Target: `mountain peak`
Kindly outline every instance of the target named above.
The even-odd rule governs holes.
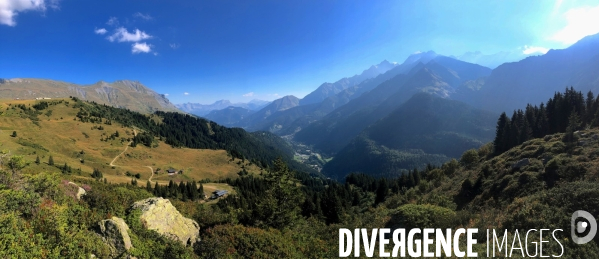
[[[426,63],[437,56],[439,56],[435,52],[431,50],[432,51],[422,52],[419,51],[412,54],[403,62],[407,64],[418,62],[416,61],[422,61],[420,62]]]

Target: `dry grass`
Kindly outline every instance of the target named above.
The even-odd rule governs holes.
[[[91,178],[91,173],[94,168],[98,168],[110,183],[130,183],[132,178],[125,175],[128,170],[133,176],[138,173],[142,176],[138,181],[138,186],[145,187],[147,179],[151,176],[151,170],[145,166],[162,169],[160,174],[155,174],[153,180],[161,184],[167,184],[171,180],[176,182],[193,180],[197,181],[208,178],[214,180],[237,177],[237,173],[242,170],[242,165],[251,173],[259,173],[259,168],[239,160],[231,161],[225,150],[205,150],[182,148],[173,148],[160,141],[158,148],[150,148],[140,145],[134,148],[130,147],[127,151],[114,162],[115,168],[109,165],[112,160],[125,149],[128,142],[117,139],[106,142],[100,140],[118,131],[121,137],[128,138],[133,137],[133,128],[126,128],[119,124],[107,125],[102,124],[104,131],[91,128],[101,124],[83,123],[74,120],[77,110],[68,105],[62,104],[54,105],[43,111],[52,110],[52,116],[39,115],[39,126],[35,125],[30,119],[21,117],[19,113],[20,109],[7,109],[8,103],[15,104],[33,105],[36,101],[28,100],[0,100],[0,105],[2,113],[0,117],[0,150],[9,150],[12,154],[23,155],[31,164],[24,170],[33,173],[38,172],[61,171],[57,168],[47,165],[49,156],[53,156],[55,165],[62,165],[66,163],[75,170],[81,169],[82,174],[72,173],[78,177]],[[169,176],[165,174],[165,170],[172,167],[185,173]],[[38,165],[33,163],[38,155],[42,163]],[[17,131],[17,137],[10,137],[13,131]]]

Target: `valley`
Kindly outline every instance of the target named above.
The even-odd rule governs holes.
[[[570,259],[599,258],[598,214],[599,208],[599,4],[591,1],[397,1],[112,1],[0,0],[0,258],[30,259],[95,258],[109,259],[292,258],[376,258],[381,257],[440,258],[512,258],[557,257]]]

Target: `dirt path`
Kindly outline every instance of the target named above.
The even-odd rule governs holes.
[[[154,175],[154,171],[152,167],[150,166],[144,166],[150,169],[151,171],[151,175],[148,180],[150,183],[151,184],[153,184],[152,179]]]
[[[128,143],[124,151],[123,151],[118,155],[110,162],[110,166],[112,167],[116,167],[120,165],[114,165],[114,163],[120,156],[126,152],[132,143],[132,141]],[[151,183],[149,184],[153,184],[152,179],[154,175],[154,171],[152,167],[150,166],[142,166],[149,168],[151,171],[151,175],[148,180]],[[134,131],[134,136],[137,135],[135,128]]]
[[[118,155],[110,162],[110,166],[118,166],[113,164],[120,156],[126,152],[128,148],[132,143],[132,141],[128,143],[124,151],[123,151]]]

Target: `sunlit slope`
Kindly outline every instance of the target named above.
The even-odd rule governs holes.
[[[37,102],[30,100],[8,100],[0,101],[1,110],[0,121],[0,150],[17,155],[22,155],[32,164],[25,169],[32,172],[61,172],[65,162],[71,169],[71,175],[90,178],[94,168],[98,168],[109,182],[129,182],[139,173],[138,185],[144,186],[152,174],[150,167],[154,170],[161,169],[160,173],[154,175],[152,179],[162,184],[171,180],[178,181],[197,181],[208,178],[213,180],[238,177],[237,173],[243,170],[242,166],[250,173],[259,173],[259,167],[238,159],[232,160],[225,150],[174,148],[156,138],[157,147],[151,148],[141,145],[130,147],[123,153],[135,131],[139,133],[139,129],[124,126],[113,121],[111,125],[94,123],[84,123],[74,119],[79,109],[73,108],[73,102],[67,99],[62,100],[50,100],[54,104],[41,111],[37,121],[31,119],[26,112],[15,106],[24,104],[27,110]],[[166,169],[184,170],[182,174],[166,175]],[[50,155],[53,156],[54,166],[48,165]],[[40,165],[34,162],[39,155]],[[111,138],[118,131],[119,136]],[[11,136],[16,131],[16,137]],[[109,165],[114,159],[113,166]]]
[[[17,78],[13,79],[0,79],[0,94],[1,98],[14,99],[18,98],[22,100],[34,100],[37,98],[66,98],[71,96],[76,97],[82,100],[93,101],[102,104],[106,104],[114,107],[125,108],[144,113],[150,113],[158,110],[165,111],[180,111],[163,95],[158,93],[136,81],[124,80],[120,80],[110,83],[102,81],[89,85],[79,85],[71,83],[59,81],[43,79],[23,78]]]

